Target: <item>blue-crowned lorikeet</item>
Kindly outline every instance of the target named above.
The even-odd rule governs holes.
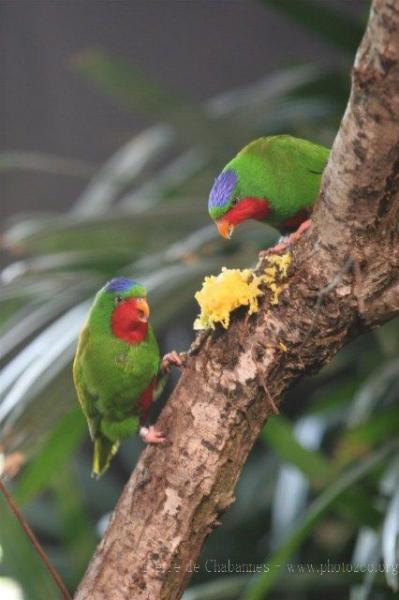
[[[149,443],[160,443],[166,438],[154,426],[146,427],[150,406],[161,386],[161,381],[170,364],[181,364],[179,356],[174,352],[167,354],[161,362],[157,341],[148,320],[150,311],[146,298],[146,289],[138,283],[125,277],[118,277],[108,282],[97,294],[81,333],[73,366],[73,377],[81,407],[88,422],[90,434],[94,443],[92,474],[101,477],[119,446],[120,441],[139,430],[142,438]]]
[[[284,234],[294,232],[282,243],[277,245],[273,250],[282,251],[290,243],[295,242],[311,223],[309,217],[320,190],[321,177],[329,155],[329,150],[325,147],[315,143],[288,135],[278,135],[261,138],[248,144],[226,165],[215,181],[209,196],[209,214],[216,223],[221,235],[226,238],[230,238],[235,227],[246,219],[254,219],[270,224]]]

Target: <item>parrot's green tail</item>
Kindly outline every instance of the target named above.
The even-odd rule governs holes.
[[[117,451],[119,446],[119,442],[114,442],[102,436],[100,436],[95,438],[94,443],[94,447],[92,471],[92,476],[98,478],[102,476],[109,466],[112,458]]]

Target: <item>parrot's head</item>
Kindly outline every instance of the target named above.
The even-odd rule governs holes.
[[[219,175],[216,179],[211,190],[208,203],[208,210],[211,217],[215,222],[221,236],[227,239],[231,237],[235,227],[239,224],[249,219],[264,220],[269,212],[268,202],[261,198],[254,197],[247,188],[244,177],[240,177],[238,168],[233,168],[232,161]]]
[[[141,342],[147,334],[150,311],[149,306],[146,299],[147,293],[146,289],[140,284],[133,280],[125,277],[118,277],[109,281],[98,293],[92,310],[91,319],[97,320],[101,319],[103,325],[107,325],[111,330],[114,336],[127,342],[133,344]]]

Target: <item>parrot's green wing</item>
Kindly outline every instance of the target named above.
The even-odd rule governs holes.
[[[100,420],[100,416],[96,408],[96,397],[90,393],[85,383],[85,376],[83,364],[84,355],[89,342],[89,329],[86,323],[80,334],[77,350],[73,364],[73,377],[79,401],[87,421],[91,438],[94,440],[98,431]]]
[[[261,138],[247,145],[224,169],[233,168],[238,175],[239,185],[238,195],[267,199],[272,210],[271,214],[266,220],[272,224],[278,225],[285,218],[293,216],[302,209],[311,209],[319,193],[321,177],[329,156],[329,149],[315,143],[288,135],[280,135]]]
[[[90,336],[89,328],[86,323],[80,334],[78,346],[73,365],[73,377],[79,401],[87,421],[90,434],[94,444],[92,475],[99,478],[109,466],[111,460],[119,447],[119,443],[111,441],[104,436],[100,430],[100,426],[101,416],[96,407],[96,396],[90,393],[86,384],[86,379],[84,369],[84,363],[85,353],[88,347]]]

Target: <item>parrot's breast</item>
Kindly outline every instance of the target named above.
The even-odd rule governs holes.
[[[160,362],[159,349],[155,337],[150,329],[144,341],[136,345],[129,344],[111,336],[103,336],[104,339],[98,339],[97,335],[88,346],[83,357],[86,385],[91,394],[97,398],[97,405],[100,412],[104,414],[114,413],[119,419],[130,414],[138,415],[138,401],[140,396],[158,374]]]

